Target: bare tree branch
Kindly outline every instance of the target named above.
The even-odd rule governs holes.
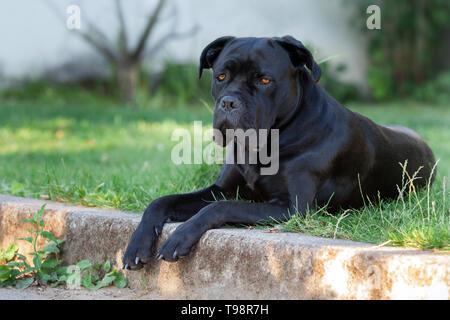
[[[115,0],[116,15],[119,21],[118,40],[118,46],[96,25],[90,21],[83,10],[83,29],[72,29],[73,33],[80,37],[87,43],[95,49],[116,68],[115,76],[121,96],[124,101],[130,101],[134,99],[141,62],[144,57],[153,54],[162,47],[168,41],[179,38],[185,38],[191,36],[197,32],[199,28],[195,26],[190,30],[186,32],[177,32],[177,25],[179,21],[177,7],[173,6],[168,15],[162,14],[162,10],[167,0],[159,0],[153,10],[150,14],[142,32],[139,36],[136,47],[132,48],[128,37],[127,28],[122,0]],[[167,32],[153,43],[149,46],[150,36],[157,23],[163,19],[169,22],[170,26]],[[65,24],[66,20],[64,14],[52,0],[46,0],[47,4],[61,21]]]
[[[146,26],[143,33],[142,33],[137,45],[135,49],[132,54],[132,58],[138,60],[142,54],[143,51],[145,47],[147,40],[157,21],[160,13],[162,9],[165,2],[165,0],[159,0],[159,1],[155,9],[150,17]]]
[[[83,16],[82,20],[87,24],[90,32],[95,32],[99,38],[100,38],[106,43],[111,42],[107,35],[98,27],[94,24],[87,14],[87,10],[84,10],[83,8],[82,1],[80,0],[79,8],[83,11],[82,17]]]
[[[113,62],[117,61],[117,57],[111,49],[106,45],[102,43],[102,41],[97,38],[96,38],[91,34],[87,32],[83,32],[79,31],[75,33],[84,39],[84,40],[90,44],[96,49],[106,58],[110,61]]]
[[[124,56],[128,55],[128,46],[127,31],[126,24],[121,3],[121,0],[117,0],[115,1],[116,5],[116,10],[120,25],[119,36],[119,49],[121,52],[122,56]]]
[[[162,21],[172,19],[176,22],[178,15],[178,10],[177,6],[173,5],[172,7],[171,5],[171,10],[172,11],[168,12],[163,16],[163,13],[161,13],[159,20]]]
[[[151,56],[156,53],[159,49],[163,47],[165,43],[170,41],[173,40],[183,38],[190,37],[196,34],[200,28],[198,27],[200,26],[196,25],[190,30],[182,33],[173,31],[173,30],[169,32],[165,35],[163,36],[151,46],[149,50],[145,53],[145,57],[147,57]]]
[[[72,31],[90,44],[102,54],[107,60],[116,62],[117,58],[113,51],[110,47],[108,43],[108,39],[104,33],[87,19],[84,14],[84,21],[88,27],[89,31],[85,32],[80,29],[73,29]],[[50,9],[54,12],[58,19],[62,20],[65,25],[66,21],[58,8],[53,1],[50,0],[45,2]]]
[[[150,47],[143,55],[143,57],[149,57],[161,48],[163,47],[166,42],[180,38],[193,36],[199,29],[198,25],[193,26],[191,30],[181,33],[176,31],[179,21],[178,16],[178,8],[175,6],[173,6],[171,12],[166,18],[172,20],[172,24],[169,32],[162,36],[152,45]]]
[[[57,7],[53,1],[49,0],[45,2],[49,8],[54,13],[55,17],[59,19],[64,25],[66,22],[66,21],[63,16],[63,15],[60,14],[60,11],[58,7]]]
[[[86,10],[84,10],[83,17],[84,22],[87,27],[87,31],[76,30],[84,39],[90,43],[110,60],[115,61],[117,58],[110,40],[104,32],[92,22],[86,14]]]

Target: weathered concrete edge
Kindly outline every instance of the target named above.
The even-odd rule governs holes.
[[[126,271],[131,287],[153,290],[168,298],[219,299],[356,299],[449,299],[449,278],[450,256],[417,250],[381,247],[350,241],[336,240],[291,233],[269,233],[263,230],[225,229],[209,230],[202,238],[191,254],[175,263],[155,261],[144,270],[138,272]],[[20,222],[29,217],[46,202],[45,220],[47,229],[66,241],[63,251],[63,259],[69,264],[84,259],[102,263],[109,258],[119,268],[122,256],[132,232],[140,221],[140,214],[126,213],[115,210],[104,210],[67,205],[54,202],[0,195],[0,248],[5,247],[17,238],[25,235],[27,227]],[[166,224],[158,246],[169,236],[178,224]],[[24,253],[31,249],[22,241],[17,242]]]

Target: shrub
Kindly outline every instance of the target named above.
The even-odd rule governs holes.
[[[342,74],[346,71],[346,66],[341,63],[334,66],[328,61],[326,61],[319,64],[322,70],[322,74],[321,78],[319,82],[328,92],[331,96],[341,103],[346,103],[352,101],[360,100],[361,96],[357,87],[352,83],[343,81],[340,79]]]
[[[449,30],[447,26],[450,15],[448,0],[427,0],[399,1],[377,0],[364,0],[356,2],[347,0],[348,4],[354,8],[355,18],[351,20],[352,25],[357,24],[367,41],[367,46],[369,65],[367,78],[374,100],[384,101],[399,97],[407,98],[414,96],[414,92],[426,84],[431,87],[435,86],[429,83],[442,68],[448,67],[443,52]],[[378,5],[381,10],[381,30],[368,30],[366,26],[366,18],[364,14],[368,5]],[[422,98],[431,97],[424,93],[416,96]],[[437,94],[441,95],[441,91]]]
[[[211,82],[210,76],[206,74],[200,79],[198,79],[198,65],[194,63],[179,63],[167,61],[164,65],[163,71],[154,74],[150,77],[151,81],[150,90],[153,95],[163,96],[166,101],[177,104],[201,104],[202,99],[207,101],[212,98],[210,92]]]
[[[414,93],[414,97],[419,100],[431,103],[440,104],[450,104],[450,72],[448,71],[440,74],[434,79],[430,80],[420,87],[416,88]]]

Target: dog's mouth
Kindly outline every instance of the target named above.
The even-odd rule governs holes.
[[[262,149],[267,145],[270,134],[269,130],[262,129],[258,130],[253,128],[242,128],[231,126],[228,122],[224,121],[218,126],[214,128],[213,137],[213,141],[220,146],[223,147],[227,146],[231,141],[238,143],[243,148],[247,151],[252,152],[258,152]]]
[[[247,150],[256,152],[266,145],[269,129],[262,129],[258,120],[258,114],[252,114],[249,110],[256,110],[259,108],[252,108],[243,104],[240,108],[226,112],[217,105],[213,116],[213,126],[214,130],[213,137],[213,141],[220,146],[223,147],[227,146],[233,139]],[[260,131],[265,131],[265,133]]]
[[[227,137],[227,130],[234,130],[234,129],[227,121],[223,121],[225,122],[222,122],[218,125],[214,125],[213,128],[214,128],[213,135],[213,141],[217,144],[222,147],[224,147],[229,144],[232,139],[233,141],[233,137],[232,137],[229,132]]]

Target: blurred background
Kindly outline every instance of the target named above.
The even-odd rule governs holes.
[[[245,36],[275,36],[292,35],[308,45],[324,70],[321,83],[340,101],[346,102],[351,100],[380,101],[403,98],[442,103],[448,97],[450,84],[449,65],[449,3],[444,0],[423,0],[390,2],[386,1],[330,1],[286,0],[279,3],[272,1],[210,1],[206,6],[204,1],[159,0],[141,0],[126,2],[111,0],[86,1],[48,0],[18,0],[2,4],[0,15],[3,45],[0,54],[1,86],[6,87],[22,86],[31,82],[52,85],[70,84],[93,90],[101,88],[106,96],[132,102],[139,95],[150,97],[175,91],[182,101],[185,97],[193,103],[197,97],[208,97],[209,81],[197,82],[194,71],[202,48],[216,38],[224,35]],[[367,7],[376,3],[381,9],[381,29],[369,30],[366,25]],[[72,18],[80,18],[80,29],[67,27]],[[80,11],[76,17],[70,9],[70,5],[77,5]]]
[[[140,210],[152,199],[162,194],[189,191],[212,182],[218,167],[185,166],[181,169],[170,162],[171,134],[176,127],[192,128],[192,120],[201,120],[210,125],[213,102],[210,96],[210,73],[206,73],[201,80],[197,79],[198,57],[208,43],[221,36],[277,36],[292,35],[310,48],[323,71],[320,83],[342,104],[368,116],[380,124],[395,123],[408,126],[419,132],[430,144],[440,162],[440,172],[448,176],[450,149],[448,142],[450,138],[450,51],[449,2],[445,0],[379,1],[316,0],[248,1],[153,0],[117,1],[15,0],[0,4],[1,51],[0,59],[0,192],[94,205]],[[380,7],[380,29],[369,29],[366,23],[371,14],[365,11],[372,3]]]

